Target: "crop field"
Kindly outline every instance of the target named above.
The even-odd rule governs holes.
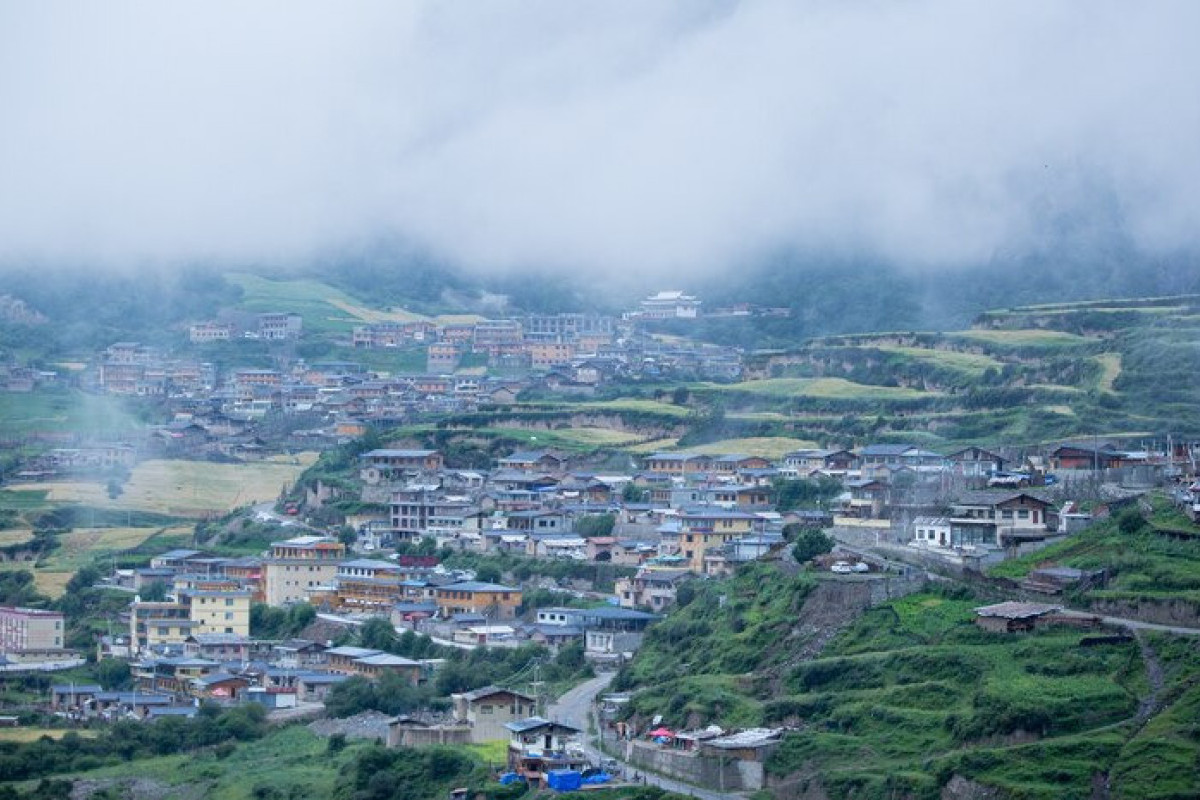
[[[552,432],[554,438],[566,442],[586,446],[609,447],[617,446],[643,438],[636,434],[606,428],[592,427],[575,428],[558,430]]]
[[[596,401],[574,404],[570,407],[593,411],[621,411],[642,412],[681,419],[686,418],[693,412],[687,407],[654,400],[638,399],[617,399],[619,400]]]
[[[75,391],[52,392],[38,391],[26,393],[0,393],[0,437],[20,437],[35,434],[61,434],[90,433],[98,436],[111,435],[117,438],[120,434],[143,426],[127,413],[118,398],[102,395],[93,395]]]
[[[729,384],[717,384],[711,383],[699,384],[696,388],[719,393],[746,393],[775,398],[798,396],[833,399],[902,400],[935,396],[939,393],[904,387],[892,387],[862,384],[839,378],[772,378]]]
[[[302,453],[285,463],[270,461],[242,464],[225,464],[180,460],[153,460],[137,464],[118,498],[110,498],[105,484],[96,482],[55,482],[13,486],[15,490],[45,491],[49,501],[81,503],[99,508],[147,511],[183,517],[200,517],[213,513],[224,512],[241,505],[272,500],[278,496],[282,487],[293,483],[303,470],[315,461],[315,453]]]
[[[11,528],[9,529],[0,530],[0,547],[21,544],[30,540],[34,537],[32,529],[26,528]]]
[[[670,449],[676,446],[678,442],[678,438],[674,437],[669,437],[654,440],[637,445],[625,448],[628,452],[638,454],[648,454]]]
[[[136,547],[163,529],[148,527],[115,527],[111,528],[77,528],[59,536],[60,546],[51,553],[42,566],[48,571],[59,571],[70,572],[88,564],[97,557]],[[168,533],[179,533],[190,532],[190,528],[181,527],[164,531]]]
[[[1001,362],[987,355],[930,348],[906,347],[890,345],[877,345],[876,349],[928,362],[940,366],[975,375],[981,374],[989,368],[999,369],[1004,366]]]
[[[794,450],[818,447],[814,441],[783,437],[751,437],[717,441],[690,448],[689,452],[700,452],[710,454],[734,454],[763,457],[773,459],[779,459],[785,454]]]

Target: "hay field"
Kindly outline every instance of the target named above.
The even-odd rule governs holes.
[[[272,461],[242,464],[225,464],[180,460],[150,460],[136,466],[121,495],[114,499],[109,498],[105,484],[96,482],[52,482],[14,486],[13,489],[46,491],[48,500],[54,502],[75,502],[96,507],[145,511],[194,518],[227,511],[239,506],[275,499],[285,484],[290,485],[316,458],[316,453],[302,453],[292,459],[291,464]]]

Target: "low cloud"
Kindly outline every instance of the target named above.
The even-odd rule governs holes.
[[[0,260],[139,266],[201,261],[286,263],[380,237],[393,237],[469,268],[667,275],[728,269],[779,249],[860,253],[915,267],[977,263],[1055,242],[1072,248],[1115,233],[1144,252],[1195,250],[1200,242],[1200,57],[1200,5],[1193,2],[1116,3],[800,2],[362,3],[8,3],[0,11]]]

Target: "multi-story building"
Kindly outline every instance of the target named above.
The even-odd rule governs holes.
[[[307,600],[310,591],[331,583],[337,575],[337,564],[345,558],[345,545],[331,537],[313,536],[309,535],[273,543],[268,557],[263,560],[263,575],[264,595],[268,605],[279,606]]]
[[[189,329],[189,338],[192,343],[207,343],[217,341],[228,341],[232,338],[233,326],[229,324],[210,322],[202,322],[191,325]]]
[[[300,315],[293,313],[266,313],[258,315],[258,338],[269,340],[282,340],[292,338],[297,338],[302,334],[303,319]]]
[[[535,341],[525,345],[526,350],[529,355],[531,368],[538,370],[546,370],[556,366],[569,364],[576,354],[576,345],[567,341]]]
[[[696,318],[699,314],[701,301],[694,296],[688,295],[681,291],[662,291],[641,301],[639,316],[646,319]]]
[[[393,480],[404,475],[419,472],[435,472],[443,467],[443,458],[437,450],[412,449],[376,449],[363,454],[360,458],[362,465],[360,469],[360,477],[369,484],[374,484],[382,481]]]
[[[451,372],[457,368],[461,359],[461,352],[458,345],[452,342],[433,342],[427,346],[427,358],[426,367],[428,372],[434,373]]]
[[[611,340],[614,330],[614,321],[612,317],[591,314],[573,313],[561,313],[562,314],[531,315],[526,318],[524,324],[524,337],[527,342],[538,341],[579,341],[586,338],[590,341],[606,342]]]
[[[16,607],[0,606],[0,653],[12,653],[26,651],[59,650],[63,649],[64,617],[62,613],[44,610]]]
[[[193,576],[177,576],[175,580],[175,598],[162,601],[144,601],[136,598],[129,608],[131,645],[134,652],[141,652],[162,644],[182,644],[193,636],[223,635],[241,637],[249,637],[249,622],[252,591],[239,587],[234,581]]]
[[[473,334],[473,352],[478,353],[485,353],[493,357],[504,354],[520,352],[523,342],[523,331],[521,323],[515,320],[485,320],[475,324]]]
[[[755,514],[713,507],[689,510],[679,515],[677,528],[663,530],[662,549],[664,554],[675,554],[683,557],[688,568],[698,573],[703,572],[705,555],[710,551],[722,547],[727,543],[748,534],[761,527],[762,520]]]
[[[472,613],[483,614],[494,620],[515,618],[517,608],[522,602],[522,593],[520,589],[497,584],[474,581],[464,581],[437,587],[435,591],[435,601],[438,607],[439,616],[446,618],[459,614]]]
[[[641,567],[633,578],[622,578],[617,580],[615,590],[621,606],[625,608],[647,608],[662,610],[674,603],[678,587],[681,582],[690,578],[691,574],[688,570],[678,569]]]

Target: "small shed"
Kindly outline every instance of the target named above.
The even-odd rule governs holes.
[[[1062,610],[1061,606],[1026,602],[1007,601],[1002,603],[975,608],[976,624],[983,629],[995,632],[1013,633],[1032,630],[1041,618]]]

